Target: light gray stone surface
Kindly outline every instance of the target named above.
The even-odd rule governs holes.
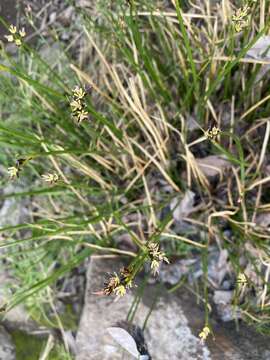
[[[124,354],[123,352],[110,336],[106,330],[108,327],[116,325],[117,322],[125,320],[134,299],[134,293],[130,292],[125,296],[117,301],[115,301],[115,297],[108,297],[98,296],[92,293],[102,288],[106,272],[110,272],[117,271],[122,264],[117,260],[107,260],[99,258],[92,258],[89,268],[84,310],[82,316],[77,337],[77,344],[78,352],[76,360],[99,360],[132,359],[128,354]],[[145,338],[149,352],[153,359],[158,360],[206,360],[210,359],[209,352],[206,346],[202,346],[199,340],[192,332],[188,324],[188,320],[179,306],[173,299],[173,295],[166,298],[161,298],[157,303],[149,319],[145,333]],[[152,294],[149,292],[144,301],[140,303],[133,322],[136,325],[142,327],[150,309]]]
[[[0,360],[14,360],[16,359],[15,348],[10,335],[9,334],[4,328],[3,326],[0,326]]]
[[[225,323],[218,321],[212,313],[211,320],[215,336],[214,340],[211,336],[204,347],[198,339],[198,334],[204,325],[204,313],[203,306],[198,305],[194,296],[182,288],[176,292],[169,295],[166,291],[162,292],[149,318],[144,334],[146,343],[152,360],[270,360],[270,345],[269,338],[260,335],[240,322],[240,332],[236,331],[234,322]],[[123,264],[118,258],[112,259],[93,257],[90,263],[87,276],[87,287],[85,297],[85,304],[79,327],[76,341],[77,345],[77,353],[76,360],[103,360],[134,359],[124,352],[110,336],[106,330],[109,327],[114,326],[120,321],[126,320],[127,315],[134,299],[134,293],[131,292],[117,302],[114,297],[108,297],[98,296],[93,293],[101,289],[103,285],[105,274],[117,271]],[[141,328],[155,298],[157,286],[147,285],[141,302],[136,313],[133,323]]]

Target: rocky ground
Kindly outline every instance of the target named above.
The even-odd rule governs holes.
[[[136,289],[117,301],[112,297],[101,297],[93,294],[100,289],[104,281],[104,275],[120,268],[122,263],[122,258],[92,257],[87,265],[76,271],[63,281],[59,295],[60,301],[68,295],[72,300],[72,307],[76,317],[80,319],[77,331],[62,332],[60,337],[64,340],[77,360],[135,359],[134,353],[139,352],[141,359],[167,360],[211,360],[266,360],[270,359],[270,345],[268,339],[254,332],[240,322],[238,332],[232,318],[230,280],[225,278],[226,253],[216,253],[214,248],[209,270],[213,280],[221,286],[214,292],[212,303],[215,313],[213,327],[215,338],[210,337],[205,345],[200,342],[198,335],[204,325],[204,308],[191,291],[183,287],[169,294],[166,289],[165,284],[175,285],[183,275],[189,276],[189,266],[192,265],[195,272],[192,278],[199,278],[202,273],[201,264],[194,258],[187,262],[176,262],[160,272],[161,283],[148,284],[145,288],[143,296],[137,307],[131,326],[127,321],[127,316],[132,306],[137,300],[136,293],[140,288],[139,283]],[[36,32],[48,37],[52,25],[59,29],[59,38],[63,43],[73,41],[79,34],[72,24],[76,22],[76,15],[73,10],[65,1],[59,0],[48,1],[44,0],[23,0],[20,4],[20,10],[16,11],[16,0],[1,0],[1,14],[8,23],[16,23],[16,18],[21,10],[30,17],[35,13]],[[19,330],[23,340],[29,337],[33,340],[25,343],[26,353],[30,354],[36,339],[50,339],[50,330],[32,321],[24,307],[20,306],[9,313],[2,319],[0,329],[0,360],[25,359],[30,360],[39,358],[31,355],[21,356],[16,335]],[[27,215],[29,204],[7,199],[0,206],[0,227],[9,224],[15,225],[23,221]],[[1,262],[0,275],[0,295],[4,298],[10,279],[10,275]],[[52,53],[50,48],[49,57],[56,61],[60,50],[56,45]],[[76,5],[87,6],[90,1],[80,0]],[[42,49],[44,58],[48,55],[48,48]],[[0,30],[1,39],[6,31],[2,26]],[[8,193],[17,190],[11,187],[4,190]],[[31,30],[29,39],[34,36],[35,31]],[[80,305],[84,296],[84,307]],[[135,345],[131,341],[135,338]],[[146,326],[143,330],[146,318]]]
[[[141,354],[146,354],[154,360],[266,360],[270,358],[270,345],[266,337],[261,336],[240,323],[239,331],[237,331],[234,322],[222,322],[218,317],[214,317],[213,328],[215,338],[210,338],[204,345],[199,341],[198,334],[204,325],[204,313],[203,306],[197,302],[195,297],[189,290],[181,288],[172,293],[168,293],[165,288],[153,285],[146,285],[143,296],[136,310],[132,324],[141,329],[151,310],[144,332],[144,350]],[[119,269],[123,263],[120,258],[107,259],[100,257],[93,257],[90,262],[87,274],[87,285],[85,295],[85,303],[76,339],[77,345],[77,360],[135,359],[123,348],[129,345],[128,340],[120,336],[120,340],[110,329],[117,327],[128,329],[137,341],[137,345],[143,342],[137,340],[136,330],[128,327],[126,321],[128,312],[136,299],[136,294],[131,292],[117,301],[111,297],[99,297],[93,293],[98,290],[104,279],[104,273]]]

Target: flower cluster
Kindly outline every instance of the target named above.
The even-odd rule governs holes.
[[[199,332],[199,337],[201,340],[201,342],[204,342],[207,338],[210,333],[210,328],[207,326],[206,325],[200,333]]]
[[[126,293],[127,289],[131,288],[132,286],[132,274],[131,272],[128,268],[124,267],[120,269],[119,274],[115,273],[104,283],[104,288],[102,292],[104,295],[108,295],[114,294],[118,296],[124,296]]]
[[[22,30],[17,31],[17,27],[13,25],[10,25],[9,30],[10,35],[5,35],[5,39],[6,38],[8,42],[14,42],[18,47],[22,45],[22,38],[24,38],[26,34],[24,28],[20,29]]]
[[[43,179],[46,182],[50,182],[48,183],[52,184],[56,183],[59,179],[59,178],[58,174],[54,173],[55,174],[47,174],[41,175]]]
[[[162,261],[169,263],[169,261],[165,255],[165,253],[161,252],[160,249],[159,244],[155,242],[150,242],[147,246],[148,252],[151,262],[151,268],[153,272],[154,276],[155,275],[158,273],[159,267]]]
[[[77,86],[73,89],[73,96],[71,101],[70,104],[72,111],[72,113],[74,117],[78,124],[79,124],[84,120],[88,119],[89,115],[86,109],[87,106],[85,101],[86,91],[81,88]]]
[[[250,11],[250,7],[247,5],[246,5],[242,8],[238,9],[232,17],[232,21],[234,25],[234,28],[236,32],[240,32],[241,31],[248,26],[248,16]]]
[[[243,285],[247,283],[247,279],[244,273],[239,273],[239,274],[237,278],[237,283]]]
[[[120,28],[122,31],[126,29],[127,25],[125,22],[124,18],[122,17],[120,17],[118,21],[118,24]]]
[[[214,126],[213,127],[207,130],[205,134],[207,138],[212,140],[215,139],[216,139],[216,137],[220,134],[221,130],[218,127]]]
[[[14,179],[19,177],[19,173],[24,165],[27,161],[31,159],[25,159],[21,158],[21,159],[16,160],[16,162],[15,166],[11,167],[8,168],[8,172],[9,174],[10,180],[14,180]]]

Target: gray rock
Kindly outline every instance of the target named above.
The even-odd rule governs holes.
[[[10,197],[12,198],[6,198],[1,205],[0,212],[0,227],[4,227],[10,225],[15,226],[27,219],[27,215],[28,211],[27,208],[28,201],[20,199]],[[11,193],[20,192],[26,189],[17,186],[15,186],[11,183],[7,186],[6,186],[3,192],[5,195]]]
[[[262,336],[242,323],[239,324],[240,331],[236,331],[235,322],[220,323],[214,315],[210,313],[210,322],[215,338],[210,335],[205,346],[201,344],[198,335],[204,326],[205,322],[204,306],[197,303],[197,299],[186,290],[182,288],[173,293],[169,293],[165,290],[160,293],[148,320],[144,333],[144,339],[152,360],[269,360],[270,346],[268,338]],[[103,360],[134,359],[120,347],[107,331],[109,327],[118,326],[119,322],[126,320],[129,311],[135,299],[135,292],[130,292],[116,302],[114,297],[108,297],[98,296],[93,294],[103,287],[105,273],[111,273],[120,269],[123,264],[118,257],[113,259],[93,257],[88,268],[87,281],[87,287],[85,297],[85,303],[76,339],[77,350],[76,360]],[[142,299],[139,304],[133,320],[133,324],[142,328],[145,320],[156,299],[158,287],[147,284]],[[231,293],[217,292],[215,298],[218,303],[230,302]]]
[[[11,226],[15,226],[28,220],[28,211],[29,201],[24,199],[10,197],[12,198],[6,198],[1,205],[0,212],[0,227]],[[30,332],[38,328],[37,324],[29,318],[27,311],[23,305],[18,305],[3,316],[2,322],[6,328],[11,330],[18,329],[23,331]],[[0,306],[4,306],[9,300],[11,295],[10,288],[10,284],[14,284],[16,280],[11,276],[9,271],[5,264],[0,261]],[[10,182],[3,192],[4,194],[8,194],[22,191],[26,189]],[[1,248],[0,253],[2,257],[6,250]]]
[[[15,347],[13,343],[10,335],[5,329],[3,326],[0,326],[0,360],[15,360],[16,358]]]
[[[123,351],[109,335],[106,329],[115,325],[120,321],[125,320],[131,306],[135,298],[135,294],[130,292],[125,296],[117,301],[115,301],[115,297],[108,297],[98,296],[93,293],[102,288],[106,272],[110,273],[119,269],[122,265],[118,259],[112,260],[97,258],[92,258],[89,268],[87,278],[88,279],[85,300],[84,310],[81,319],[77,336],[77,344],[78,352],[76,360],[87,360],[91,359],[100,360],[109,360],[123,359]],[[210,360],[209,351],[192,332],[187,319],[178,302],[174,301],[174,295],[160,298],[150,316],[144,335],[149,352],[153,359],[158,360]],[[153,287],[148,286],[143,299],[140,303],[134,318],[133,323],[138,326],[142,327],[146,318],[149,313],[151,304],[154,300],[151,293]],[[126,352],[124,359],[133,359]]]

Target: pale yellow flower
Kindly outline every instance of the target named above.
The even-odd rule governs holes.
[[[23,28],[19,31],[19,35],[22,37],[25,37],[26,35],[25,29]]]
[[[247,5],[246,5],[242,8],[238,9],[234,15],[232,17],[232,21],[234,25],[235,31],[238,32],[242,31],[244,28],[248,26],[248,21],[247,17],[248,17],[250,11],[250,7]]]
[[[21,46],[22,42],[21,39],[17,38],[16,40],[15,38],[15,43],[18,47]]]
[[[82,109],[82,104],[80,100],[73,100],[70,104],[71,108],[72,106],[72,111],[77,111]]]
[[[247,283],[247,279],[244,273],[240,273],[237,278],[237,283],[241,284],[245,284]]]
[[[17,31],[17,27],[13,25],[10,25],[9,30],[9,31],[11,34],[15,34]]]
[[[154,276],[155,275],[157,274],[159,270],[160,262],[154,259],[154,260],[151,261],[151,266],[150,266]]]
[[[77,86],[73,89],[74,98],[75,97],[79,100],[84,98],[86,94],[86,92],[81,88]]]
[[[9,175],[11,180],[12,180],[19,176],[19,169],[16,167],[9,167],[8,170]]]
[[[83,120],[88,119],[88,115],[89,115],[87,111],[83,110],[81,110],[77,115],[77,119],[78,123],[81,123]]]
[[[207,338],[210,333],[210,330],[208,326],[205,326],[201,332],[199,333],[199,337],[201,340],[201,342],[204,342]]]
[[[6,38],[8,42],[14,42],[19,48],[22,44],[22,38],[25,37],[26,33],[23,27],[17,34],[17,30],[16,26],[10,25],[9,30],[9,31],[11,35],[5,35],[5,39]]]
[[[221,131],[218,127],[214,126],[212,128],[207,130],[205,133],[206,137],[209,139],[214,139],[219,135]]]
[[[124,285],[119,285],[119,286],[115,288],[114,292],[117,296],[121,296],[121,297],[125,295],[126,293],[126,289]]]
[[[44,181],[51,183],[51,184],[56,183],[59,179],[59,178],[58,174],[54,173],[55,174],[47,174],[41,175]]]
[[[160,249],[159,244],[155,242],[150,242],[147,246],[149,254],[149,256],[151,260],[151,268],[155,276],[158,272],[161,262],[164,262],[169,263],[169,261],[167,257],[166,258],[165,253],[161,252]]]
[[[8,42],[13,42],[14,40],[14,39],[13,35],[5,35],[5,39],[6,38]]]

